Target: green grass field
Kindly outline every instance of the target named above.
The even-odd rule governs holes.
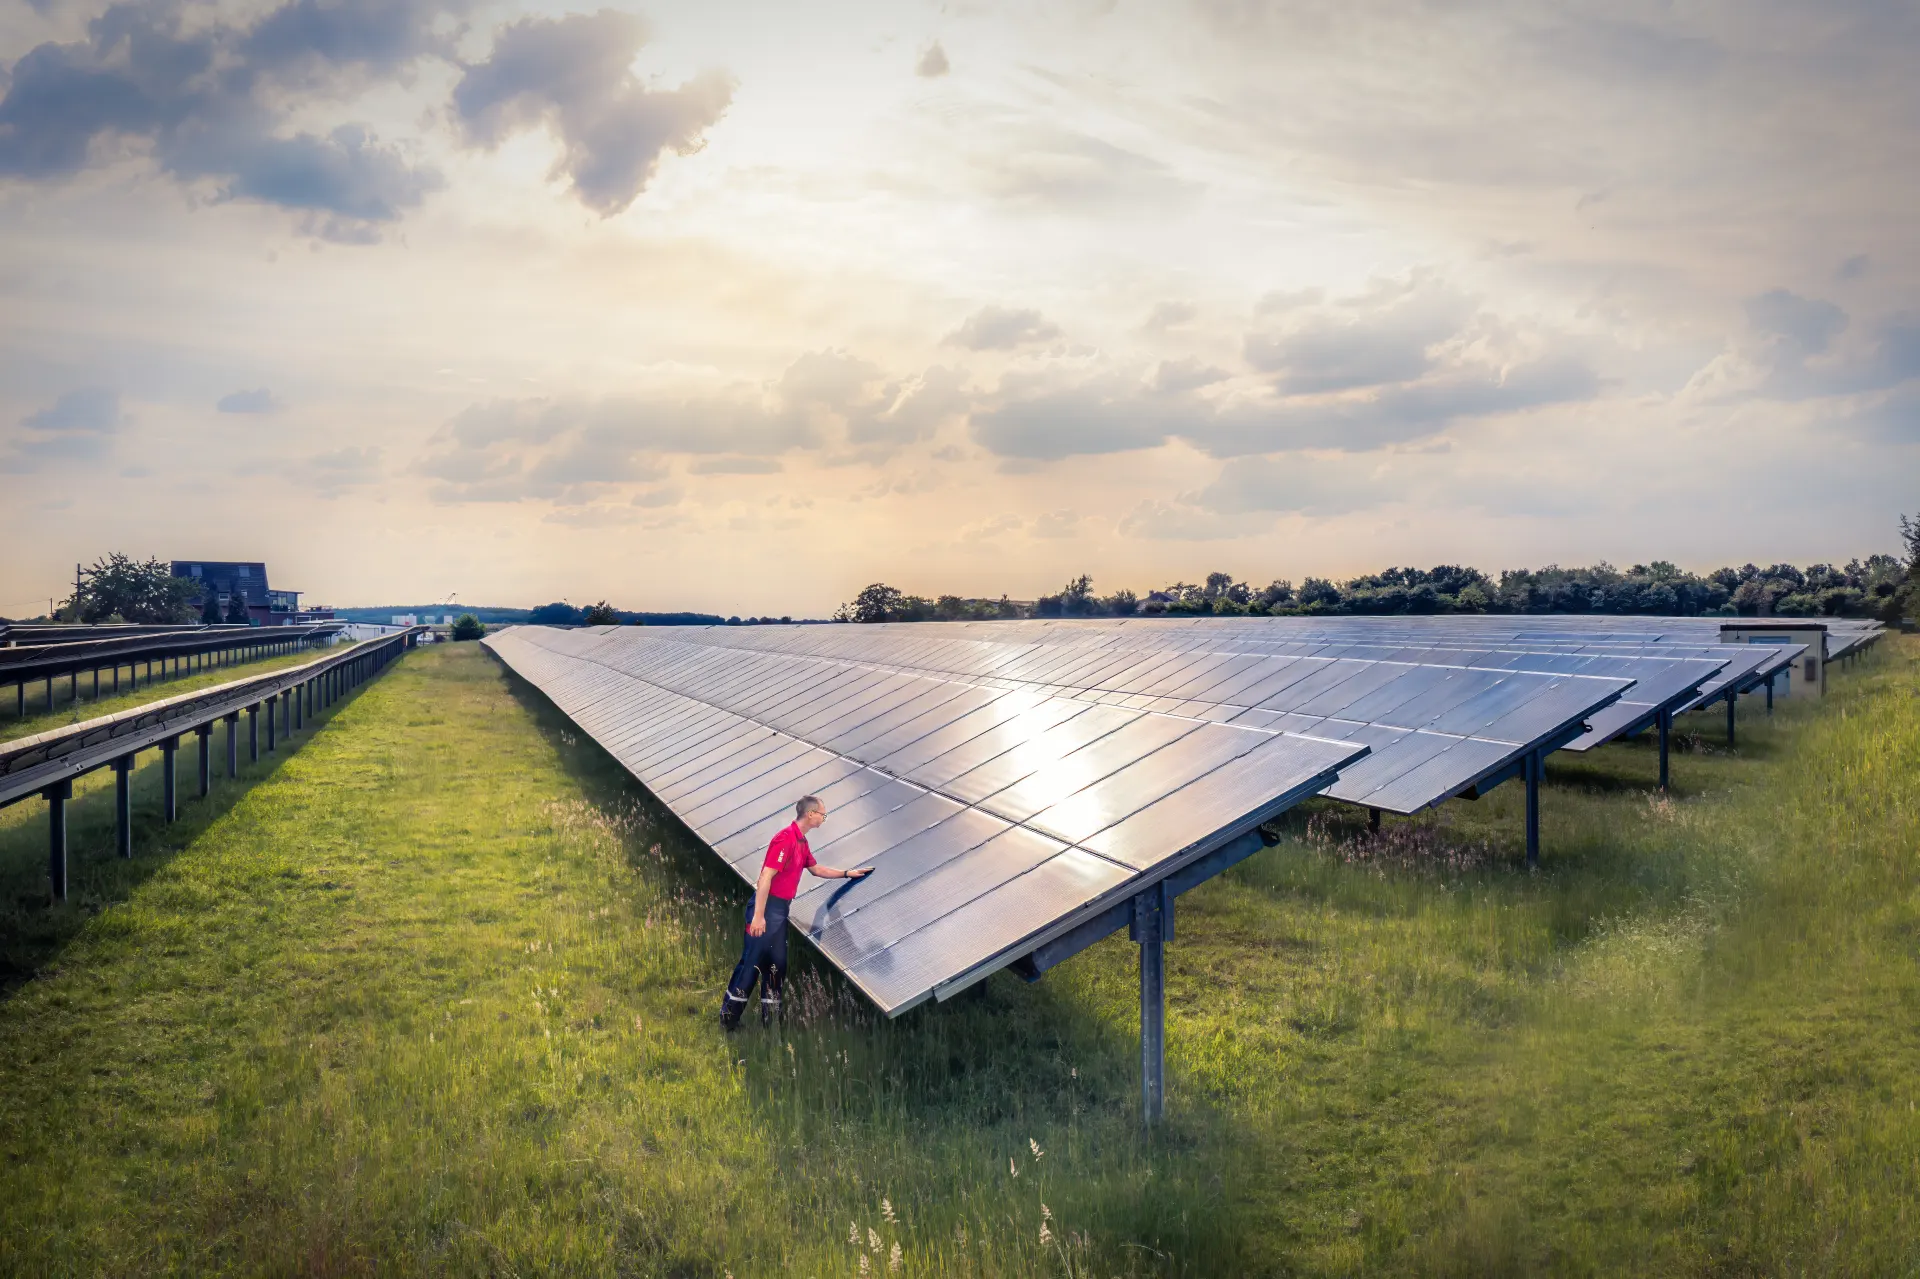
[[[102,695],[96,699],[91,694],[91,678],[81,679],[79,700],[68,700],[69,681],[63,677],[56,681],[53,711],[47,712],[40,684],[29,685],[26,716],[16,716],[17,703],[13,686],[0,686],[0,743],[126,710],[173,696],[310,661],[323,655],[321,650],[306,649],[202,670],[175,678],[159,678],[134,690],[128,669],[123,666],[123,693],[110,693],[110,671],[102,671]]]
[[[75,804],[73,900],[45,906],[43,806],[0,810],[0,925],[11,974],[0,1003],[0,1272],[27,1274],[1235,1275],[1250,1274],[1889,1274],[1913,1270],[1920,1204],[1920,642],[1894,636],[1866,663],[1833,677],[1834,696],[1745,717],[1737,754],[1717,746],[1718,715],[1684,738],[1670,799],[1653,793],[1654,751],[1634,743],[1549,762],[1543,869],[1521,869],[1517,787],[1367,836],[1361,815],[1315,802],[1285,820],[1282,843],[1182,899],[1169,976],[1169,1122],[1149,1138],[1138,1127],[1135,957],[1117,937],[1028,985],[1002,973],[974,996],[882,1021],[802,948],[786,1029],[719,1036],[713,1007],[736,953],[741,885],[725,875],[598,750],[473,644],[413,652],[298,741],[162,828],[144,817],[133,863],[110,858],[110,782],[90,781]]]

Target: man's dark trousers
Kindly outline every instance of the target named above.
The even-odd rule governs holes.
[[[751,995],[757,975],[762,979],[761,1011],[763,1024],[772,1022],[780,1013],[782,987],[787,964],[787,926],[790,901],[769,895],[765,909],[765,932],[760,936],[745,935],[742,956],[728,983],[721,1011],[721,1021],[725,1028],[732,1029],[737,1025]],[[754,904],[749,900],[745,913],[746,922],[751,923]]]

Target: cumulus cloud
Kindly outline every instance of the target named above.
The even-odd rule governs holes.
[[[217,199],[254,201],[302,212],[312,233],[345,242],[365,242],[440,185],[440,176],[357,125],[343,125],[323,134],[285,126],[295,112],[288,97],[295,88],[319,92],[337,80],[393,70],[425,54],[446,52],[432,26],[443,7],[431,0],[294,0],[248,25],[233,25],[182,5],[115,4],[88,24],[84,40],[43,43],[19,58],[6,74],[6,95],[0,99],[0,175],[31,180],[58,179],[132,151],[150,154],[161,170],[184,182],[211,181]]]
[[[1156,334],[1187,325],[1197,317],[1198,309],[1191,303],[1176,301],[1162,301],[1155,306],[1141,327],[1144,333]]]
[[[726,474],[772,473],[781,469],[778,456],[798,448],[850,449],[879,459],[904,444],[928,438],[944,421],[960,416],[971,401],[961,374],[937,365],[914,379],[892,379],[874,364],[839,350],[804,353],[759,393],[688,398],[642,396],[505,400],[469,406],[437,432],[427,453],[414,464],[416,472],[440,481],[432,493],[438,501],[558,500],[574,490],[660,479],[668,456],[689,456],[691,473]]]
[[[1025,345],[1044,343],[1058,339],[1063,334],[1059,326],[1045,319],[1038,310],[1005,308],[987,305],[968,317],[945,341],[949,344],[976,351],[1013,350]]]
[[[1776,288],[1747,300],[1745,307],[1750,325],[1756,332],[1781,343],[1797,357],[1821,354],[1848,325],[1848,315],[1837,306],[1822,300],[1805,298],[1782,288]]]
[[[1373,505],[1392,492],[1369,473],[1372,464],[1359,463],[1346,457],[1320,458],[1303,454],[1243,458],[1225,465],[1218,479],[1187,499],[1192,504],[1224,514],[1234,515],[1261,512],[1294,512],[1318,515],[1340,514]]]
[[[85,387],[62,394],[53,404],[20,418],[17,432],[5,454],[0,454],[0,472],[31,473],[52,462],[100,459],[110,451],[113,437],[125,423],[117,392],[105,388]]]
[[[1504,369],[1460,364],[1421,380],[1336,397],[1259,395],[1217,399],[1157,384],[1159,376],[1139,382],[1108,374],[1063,387],[1037,379],[1005,379],[996,395],[971,414],[973,440],[1003,458],[1033,462],[1154,447],[1176,437],[1211,455],[1224,458],[1308,448],[1362,451],[1431,437],[1456,421],[1593,398],[1600,381],[1588,364],[1567,356],[1539,358]]]
[[[1255,368],[1275,375],[1278,387],[1288,394],[1310,394],[1405,382],[1421,377],[1431,365],[1430,349],[1458,333],[1472,312],[1465,298],[1438,288],[1389,286],[1331,310],[1316,310],[1277,335],[1250,334],[1245,341],[1245,358]]]
[[[221,397],[216,403],[217,411],[230,414],[266,414],[276,412],[282,405],[268,388],[262,388],[235,391]]]
[[[1227,371],[1192,358],[1161,362],[1153,374],[1151,385],[1156,392],[1177,394],[1225,381],[1232,376]]]
[[[1056,460],[1070,456],[1121,452],[1158,446],[1181,424],[1179,411],[1169,412],[1143,395],[1138,384],[1115,378],[1104,378],[1076,385],[1029,390],[1020,382],[1003,382],[999,404],[974,410],[969,426],[974,441],[1002,458],[1030,461]]]
[[[545,126],[563,147],[550,176],[567,178],[580,201],[604,217],[627,209],[648,185],[664,152],[689,154],[703,145],[703,132],[718,121],[731,102],[734,81],[723,72],[707,70],[672,91],[648,89],[630,67],[649,36],[645,22],[635,15],[604,9],[592,15],[574,14],[557,19],[527,18],[499,29],[489,58],[468,68],[454,91],[454,108],[471,146],[494,148],[516,131]]]
[[[936,78],[948,74],[950,67],[948,58],[939,42],[935,41],[922,54],[916,65],[915,74],[923,78]]]

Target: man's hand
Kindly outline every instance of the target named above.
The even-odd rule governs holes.
[[[873,873],[875,867],[869,866],[850,868],[842,873],[849,879],[862,879]]]
[[[748,934],[753,937],[759,937],[764,935],[766,931],[766,922],[763,915],[756,915],[750,922],[748,926]]]

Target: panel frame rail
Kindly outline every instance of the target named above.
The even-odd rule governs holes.
[[[111,674],[106,696],[120,693],[120,670],[126,668],[132,690],[208,668],[330,643],[349,625],[339,620],[281,626],[189,626],[132,630],[116,627],[72,629],[105,632],[77,637],[45,637],[48,627],[14,628],[7,635],[28,634],[27,643],[12,639],[0,644],[0,687],[13,684],[13,717],[21,720],[27,716],[29,688],[43,689],[44,710],[49,713],[58,708],[58,681],[66,680],[66,705],[77,705],[85,696],[97,700],[102,696],[101,672]],[[91,674],[91,689],[84,694],[78,677],[84,672]]]
[[[182,737],[198,738],[199,795],[209,794],[211,735],[215,724],[226,723],[228,775],[237,773],[237,723],[244,712],[252,725],[261,710],[287,716],[301,698],[331,700],[382,672],[393,660],[416,645],[425,627],[415,627],[281,670],[183,694],[0,745],[0,809],[37,796],[48,805],[48,866],[51,897],[57,904],[68,896],[67,806],[76,779],[105,767],[116,771],[116,850],[126,859],[133,855],[130,775],[139,752],[157,748],[163,755],[163,817],[169,824],[177,818],[176,756]],[[293,719],[283,737],[290,743],[299,720]],[[276,750],[280,737],[270,731],[267,750]]]

